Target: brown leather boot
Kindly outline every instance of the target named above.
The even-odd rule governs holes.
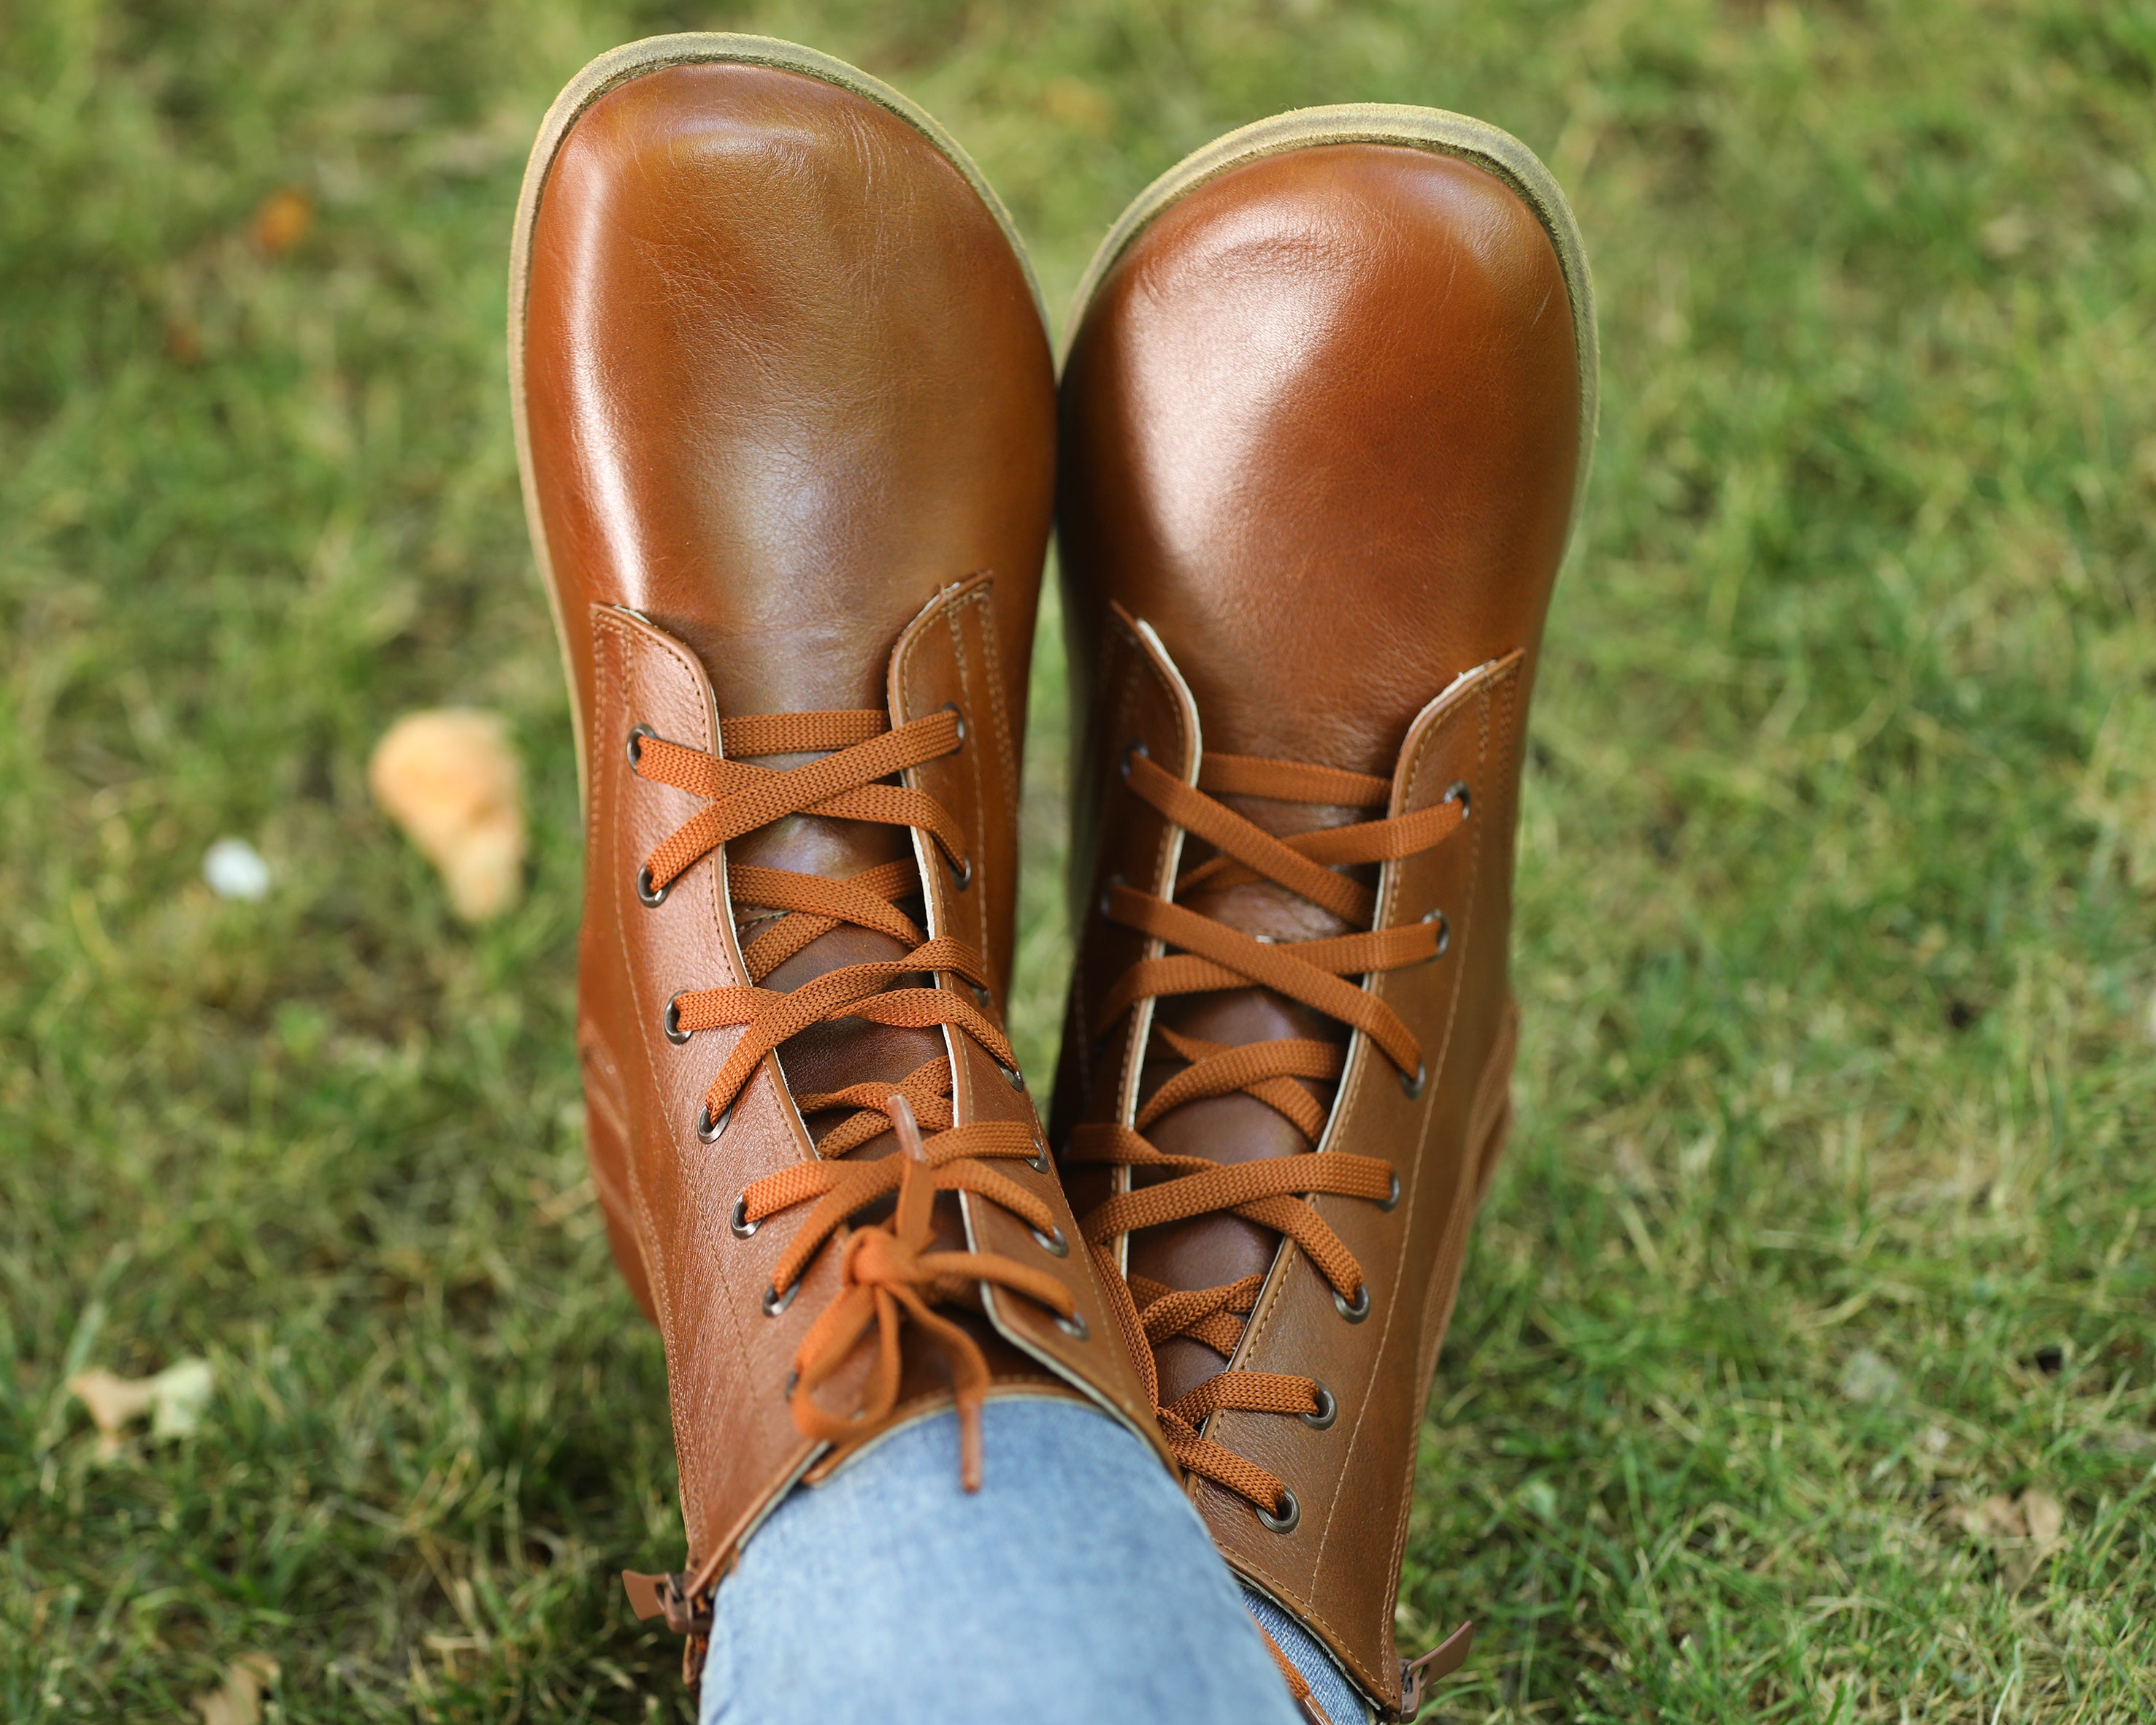
[[[1074,878],[1081,939],[1052,1130],[1088,1244],[1127,1277],[1149,1345],[1161,1426],[1219,1547],[1242,1577],[1311,1629],[1384,1717],[1412,1715],[1426,1682],[1465,1654],[1461,1638],[1414,1668],[1397,1655],[1393,1619],[1419,1425],[1473,1214],[1507,1134],[1516,1022],[1506,976],[1514,832],[1525,721],[1546,608],[1584,482],[1594,420],[1596,344],[1589,278],[1574,222],[1551,176],[1521,144],[1485,125],[1427,110],[1362,106],[1305,111],[1224,137],[1153,185],[1112,229],[1082,286],[1061,388],[1060,541],[1081,723]]]
[[[697,1641],[717,1578],[788,1486],[899,1424],[957,1403],[967,1480],[979,1478],[978,1408],[985,1396],[1082,1395],[1160,1443],[1111,1290],[1082,1251],[1003,1024],[1014,944],[1017,794],[1029,649],[1054,481],[1055,380],[1035,291],[1002,208],[955,143],[899,95],[833,59],[758,38],[685,34],[639,43],[596,60],[561,95],[542,129],[525,182],[511,265],[510,362],[527,513],[567,660],[588,820],[578,1022],[592,1163],[617,1259],[665,1337],[690,1557],[683,1574],[631,1590]],[[894,1156],[893,1121],[910,1110],[928,1134],[924,1157]]]

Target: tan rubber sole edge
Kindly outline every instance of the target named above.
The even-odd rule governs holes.
[[[644,39],[610,50],[590,61],[558,94],[541,124],[523,177],[513,232],[509,275],[507,348],[513,429],[528,532],[553,618],[567,677],[577,754],[581,808],[587,806],[585,724],[568,657],[568,638],[536,494],[526,414],[524,376],[525,312],[528,293],[531,236],[549,173],[561,144],[583,111],[608,92],[642,75],[683,64],[726,64],[761,66],[816,78],[884,108],[919,132],[961,173],[996,220],[1020,265],[1043,328],[1051,333],[1044,299],[1029,254],[1006,208],[968,153],[931,115],[898,91],[847,63],[804,47],[757,35],[721,33],[680,33]]]
[[[1592,463],[1599,411],[1599,342],[1592,278],[1576,219],[1556,179],[1531,149],[1502,129],[1471,117],[1440,110],[1404,105],[1367,103],[1295,110],[1233,131],[1189,155],[1152,183],[1118,218],[1094,254],[1074,297],[1059,360],[1060,371],[1100,283],[1147,226],[1173,203],[1214,179],[1250,162],[1303,148],[1358,142],[1402,146],[1453,157],[1494,174],[1522,198],[1548,233],[1558,258],[1571,304],[1582,394],[1578,468],[1568,532],[1577,525]]]

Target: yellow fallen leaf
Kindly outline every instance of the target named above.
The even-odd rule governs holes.
[[[288,187],[273,193],[259,205],[250,226],[250,237],[255,247],[267,257],[279,257],[294,249],[305,237],[311,225],[314,211],[311,201],[303,193]]]
[[[127,1380],[100,1367],[79,1373],[69,1381],[69,1392],[84,1403],[100,1436],[100,1452],[105,1454],[117,1453],[125,1428],[149,1410],[155,1398],[149,1380]]]
[[[519,765],[500,716],[473,708],[420,711],[403,717],[381,739],[368,765],[368,784],[380,806],[442,874],[456,914],[469,923],[486,920],[512,905],[521,894],[526,837]]]
[[[261,1695],[276,1679],[280,1670],[277,1661],[260,1652],[241,1655],[227,1667],[223,1685],[197,1697],[193,1704],[204,1725],[258,1725],[262,1715]]]
[[[214,1386],[214,1374],[208,1362],[199,1359],[181,1361],[154,1377],[151,1435],[162,1439],[189,1435],[197,1429]]]
[[[163,1372],[146,1378],[129,1379],[100,1368],[85,1371],[69,1380],[69,1389],[83,1402],[100,1434],[99,1453],[107,1457],[120,1452],[126,1428],[147,1413],[151,1418],[151,1436],[161,1439],[187,1436],[197,1429],[214,1386],[214,1374],[208,1362],[192,1358],[178,1362]]]

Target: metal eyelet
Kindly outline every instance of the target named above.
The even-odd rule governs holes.
[[[755,1234],[760,1228],[762,1222],[748,1220],[746,1216],[745,1197],[737,1199],[730,1218],[731,1231],[737,1238],[747,1239]]]
[[[1060,1226],[1052,1225],[1050,1233],[1046,1234],[1036,1228],[1028,1228],[1035,1242],[1045,1251],[1057,1258],[1067,1257],[1070,1249],[1067,1238]]]
[[[1282,1486],[1283,1506],[1276,1512],[1269,1512],[1261,1506],[1253,1506],[1258,1519],[1268,1530],[1279,1534],[1286,1534],[1294,1531],[1300,1521],[1300,1507],[1298,1500],[1291,1490]]]
[[[680,1022],[679,1003],[683,996],[678,994],[668,1001],[663,1017],[664,1033],[670,1043],[679,1045],[689,1043],[694,1032],[681,1027]]]
[[[649,868],[647,864],[639,869],[635,882],[635,891],[639,902],[647,908],[656,908],[665,901],[670,889],[671,882],[666,887],[652,887]]]
[[[1316,1430],[1325,1430],[1335,1424],[1338,1411],[1337,1401],[1328,1387],[1321,1382],[1313,1380],[1313,1391],[1318,1405],[1316,1412],[1298,1415],[1305,1424]]]
[[[1417,1068],[1411,1079],[1406,1074],[1401,1074],[1400,1082],[1404,1094],[1410,1100],[1419,1099],[1424,1089],[1427,1077],[1426,1062],[1419,1060]]]
[[[800,1281],[797,1279],[783,1295],[773,1286],[767,1286],[762,1300],[762,1309],[767,1317],[776,1318],[783,1313],[793,1302],[799,1291]]]
[[[968,889],[973,881],[974,870],[971,856],[963,858],[959,866],[952,870],[955,890],[963,893]]]
[[[1387,1197],[1379,1202],[1380,1212],[1389,1213],[1397,1207],[1401,1195],[1401,1184],[1396,1170],[1390,1175],[1390,1190]]]
[[[1457,801],[1461,805],[1463,821],[1471,815],[1472,799],[1471,789],[1465,780],[1453,782],[1440,800],[1440,804]]]
[[[1023,1093],[1026,1088],[1026,1083],[1022,1071],[1016,1066],[1005,1066],[998,1061],[998,1066],[1014,1091]]]
[[[955,702],[947,702],[940,710],[951,712],[957,718],[957,740],[962,749],[967,738],[968,731],[964,716]]]
[[[785,1383],[783,1394],[788,1401],[792,1398],[799,1382],[799,1373],[797,1368],[789,1370]]]
[[[1097,909],[1100,915],[1105,919],[1108,918],[1114,889],[1126,884],[1124,877],[1120,872],[1111,875],[1102,888],[1097,902]]]
[[[1142,739],[1133,739],[1125,745],[1119,760],[1119,773],[1122,777],[1127,780],[1131,771],[1131,760],[1134,754],[1149,759],[1149,749]]]
[[[1025,1159],[1028,1166],[1037,1174],[1046,1175],[1050,1171],[1051,1165],[1049,1153],[1045,1146],[1036,1142],[1034,1151]]]
[[[658,739],[658,734],[648,724],[639,723],[632,727],[627,742],[627,754],[633,769],[640,765],[641,744],[645,739]]]
[[[1431,955],[1432,960],[1444,955],[1449,949],[1450,940],[1449,919],[1441,909],[1435,909],[1424,915],[1420,921],[1425,924],[1434,922],[1439,926],[1435,950]]]
[[[713,1120],[707,1105],[700,1108],[696,1125],[696,1134],[700,1141],[706,1143],[716,1142],[725,1131],[733,1110],[731,1105]]]
[[[992,994],[986,987],[968,984],[969,989],[975,999],[978,1006],[983,1011],[989,1009],[992,1004]]]
[[[1053,1320],[1057,1328],[1076,1341],[1082,1342],[1090,1339],[1090,1331],[1082,1316],[1075,1313],[1067,1319],[1059,1315],[1054,1316]]]
[[[1336,1291],[1332,1295],[1333,1302],[1340,1315],[1350,1323],[1360,1323],[1367,1318],[1371,1308],[1371,1300],[1367,1282],[1358,1285],[1355,1302],[1352,1305]]]

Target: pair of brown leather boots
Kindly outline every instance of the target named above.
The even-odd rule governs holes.
[[[1420,1419],[1473,1215],[1506,1135],[1515,1027],[1506,968],[1517,789],[1539,636],[1591,451],[1597,359],[1589,277],[1570,211],[1540,162],[1493,127],[1430,110],[1373,106],[1303,111],[1233,132],[1164,176],[1116,224],[1085,277],[1059,386],[1037,291],[1011,222],[974,166],[927,115],[859,71],[797,47],[716,34],[639,42],[591,64],[554,104],[531,154],[515,235],[510,364],[526,503],[570,673],[588,826],[579,1039],[595,1182],[621,1269],[665,1336],[690,1555],[681,1574],[631,1584],[693,1645],[732,1559],[778,1500],[901,1424],[957,1405],[965,1475],[978,1480],[984,1398],[1082,1397],[1144,1436],[1179,1475],[1233,1569],[1311,1629],[1384,1717],[1412,1715],[1425,1676],[1395,1650],[1394,1612]],[[1021,748],[1038,588],[1052,515],[1059,528],[1078,718],[1073,880],[1079,953],[1049,1131],[1009,1041]]]

